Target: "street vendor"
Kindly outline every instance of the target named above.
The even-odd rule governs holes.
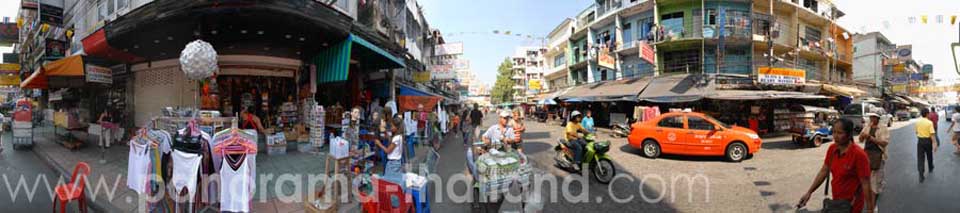
[[[489,147],[495,144],[511,144],[516,141],[516,137],[513,129],[508,126],[508,123],[511,117],[511,113],[507,111],[501,111],[499,119],[498,124],[492,126],[483,134],[482,139],[485,145]]]

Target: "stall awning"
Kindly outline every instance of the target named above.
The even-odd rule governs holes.
[[[837,95],[850,97],[861,96],[867,93],[864,91],[854,87],[842,86],[827,84],[823,84],[822,86],[822,90],[821,91],[828,93]]]
[[[801,108],[806,112],[820,112],[833,113],[837,113],[837,110],[832,109],[828,108],[819,107],[806,105],[800,105]]]
[[[317,70],[318,83],[324,83],[346,81],[348,77],[351,60],[355,58],[362,62],[364,68],[369,68],[378,69],[401,68],[406,66],[403,61],[384,50],[356,35],[350,34],[345,41],[331,46],[326,49],[320,51],[314,60]]]
[[[84,62],[81,55],[74,55],[57,60],[43,65],[41,69],[37,70],[21,83],[21,88],[34,89],[41,89],[50,87],[48,77],[77,77],[84,76]]]
[[[413,87],[404,85],[401,85],[397,94],[398,103],[398,107],[402,111],[417,110],[421,104],[425,109],[430,109],[435,108],[438,103],[442,98],[442,97]]]
[[[649,83],[637,97],[639,100],[657,103],[674,103],[698,101],[714,93],[716,86],[705,75],[691,74],[677,74],[673,75],[663,76],[652,79]]]
[[[910,101],[912,104],[926,107],[931,105],[926,101],[919,98],[914,97],[910,96],[901,96],[904,98]]]
[[[809,94],[800,92],[788,91],[766,90],[717,90],[716,93],[706,98],[721,100],[762,100],[785,99],[827,99],[827,96]]]
[[[605,81],[582,85],[573,88],[559,97],[560,100],[574,99],[578,99],[586,101],[598,102],[619,101],[636,101],[639,94],[645,88],[652,78],[648,77],[643,78],[632,78],[613,81]]]

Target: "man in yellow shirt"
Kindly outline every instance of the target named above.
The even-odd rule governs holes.
[[[570,119],[567,123],[565,130],[565,137],[574,152],[574,156],[575,166],[578,171],[582,160],[584,148],[586,142],[577,134],[580,133],[588,134],[588,131],[582,127],[581,122],[583,115],[578,111],[573,111],[570,115]]]
[[[936,130],[932,121],[927,118],[928,114],[931,112],[925,108],[921,110],[921,116],[918,120],[915,125],[916,134],[918,139],[917,147],[918,153],[918,167],[920,182],[924,182],[924,169],[925,159],[930,172],[933,172],[934,168],[933,161],[933,153],[935,153],[937,148],[936,134],[935,136]]]

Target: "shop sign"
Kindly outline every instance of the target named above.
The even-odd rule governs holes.
[[[801,69],[780,68],[758,67],[758,82],[766,84],[801,84],[805,83],[805,71]]]
[[[4,64],[0,64],[0,74],[18,74],[21,68],[20,64],[12,63],[2,63]]]
[[[897,64],[893,66],[893,71],[896,72],[902,72],[906,70],[906,68],[905,64],[904,64],[900,63],[902,64]]]
[[[926,64],[922,66],[922,73],[924,73],[929,74],[933,72],[933,65],[931,64]]]
[[[615,64],[615,60],[613,56],[611,56],[607,48],[603,48],[599,50],[597,59],[598,61],[598,65],[604,67],[611,69],[616,69]]]
[[[439,56],[440,55],[454,55],[463,54],[463,43],[461,42],[457,42],[455,43],[449,43],[438,45],[435,46],[435,55]]]
[[[112,72],[110,68],[103,67],[91,65],[86,65],[85,68],[86,74],[85,74],[87,82],[102,83],[107,84],[112,84]]]
[[[11,53],[3,53],[3,63],[19,63],[19,54]]]
[[[455,78],[455,72],[453,72],[453,65],[449,64],[445,64],[447,65],[431,65],[426,68],[432,73],[431,75],[432,79],[443,80],[451,79]]]
[[[430,81],[431,79],[431,72],[413,72],[413,81],[419,83],[425,83]]]
[[[655,64],[655,61],[656,55],[653,48],[648,44],[644,41],[640,42],[637,42],[639,47],[640,55],[641,59],[645,60],[651,64]]]
[[[50,57],[54,57],[58,58],[63,57],[65,56],[66,44],[65,42],[57,40],[50,39],[46,39],[45,56]]]
[[[17,43],[19,38],[19,32],[15,22],[11,22],[7,23],[0,23],[0,44],[4,44]]]
[[[953,86],[922,86],[916,87],[910,91],[913,93],[938,93],[951,92],[955,92],[960,91],[960,85],[955,85]]]
[[[892,84],[906,84],[909,80],[908,76],[896,76],[889,79]]]
[[[40,17],[41,23],[45,23],[60,26],[63,22],[63,9],[54,5],[50,5],[41,3],[40,6]]]
[[[893,87],[892,85],[891,91],[897,93],[903,93],[907,91],[907,85],[894,85]]]
[[[0,74],[0,86],[19,86],[21,81],[18,75],[4,74]]]
[[[126,65],[124,64],[119,64],[109,68],[112,70],[112,74],[115,76],[125,74],[128,72],[128,69]]]
[[[925,78],[923,73],[913,73],[910,75],[910,79],[913,80],[920,81],[924,79]]]
[[[20,89],[19,87],[0,87],[0,94],[7,94],[14,93],[18,93]]]
[[[541,80],[537,79],[530,79],[528,83],[528,89],[533,90],[538,90],[542,89]]]

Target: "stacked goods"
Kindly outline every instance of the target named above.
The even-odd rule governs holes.
[[[489,153],[479,156],[476,162],[477,167],[479,184],[482,191],[497,190],[506,188],[516,181],[518,181],[522,184],[526,184],[531,170],[530,165],[522,162],[523,156],[516,152],[504,152],[492,151]]]

